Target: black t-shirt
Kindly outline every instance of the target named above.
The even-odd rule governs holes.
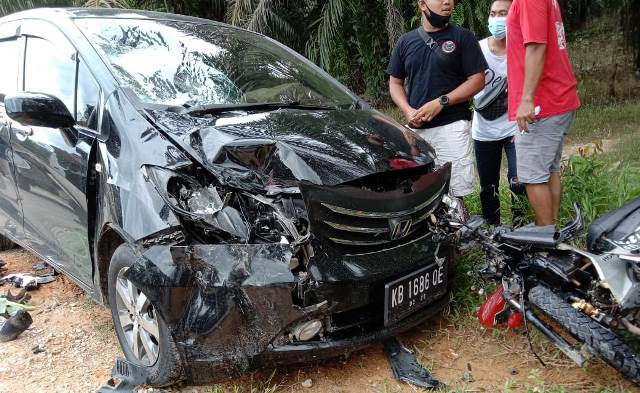
[[[407,78],[409,104],[417,109],[429,101],[449,93],[466,81],[469,76],[479,73],[484,73],[488,66],[477,40],[473,33],[465,28],[450,25],[439,31],[428,33],[438,44],[440,48],[429,49],[417,29],[408,32],[401,36],[394,49],[386,73],[401,80]],[[424,124],[422,128],[430,128],[445,125],[460,120],[470,120],[472,115],[468,101],[443,108],[442,112],[430,122]],[[440,56],[433,51],[440,50]]]

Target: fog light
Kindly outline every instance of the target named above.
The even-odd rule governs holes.
[[[296,340],[301,341],[307,341],[311,339],[317,335],[321,331],[322,327],[322,322],[319,320],[310,320],[302,323],[296,326],[292,331],[292,333]]]

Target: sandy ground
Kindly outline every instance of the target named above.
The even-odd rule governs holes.
[[[443,317],[400,336],[404,344],[415,352],[423,364],[450,387],[448,391],[471,392],[607,392],[640,391],[622,378],[613,370],[595,361],[585,369],[577,368],[561,354],[549,346],[539,334],[534,334],[534,344],[548,367],[542,367],[530,352],[525,336],[512,332],[492,332],[484,330],[474,320],[465,320],[463,325],[452,324]],[[73,283],[60,276],[58,280],[31,292],[33,305],[37,306],[32,326],[15,341],[0,344],[0,392],[93,392],[108,379],[114,358],[120,353],[108,310],[94,303]],[[196,392],[324,392],[337,393],[370,392],[381,393],[422,391],[409,385],[394,380],[382,349],[379,345],[355,354],[346,359],[335,359],[321,363],[259,372],[214,386],[182,386],[168,391],[189,393]],[[28,272],[38,259],[20,249],[0,253],[0,259],[5,260],[11,272]],[[39,344],[44,353],[34,354],[31,349]],[[303,387],[301,382],[311,379],[312,387]]]

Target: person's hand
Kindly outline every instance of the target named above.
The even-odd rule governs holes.
[[[533,100],[527,100],[523,99],[521,102],[516,115],[516,120],[518,125],[518,129],[523,133],[528,132],[528,124],[536,121],[535,109],[534,105]]]
[[[408,126],[412,128],[420,128],[423,124],[423,122],[418,120],[414,120],[415,115],[417,112],[417,110],[413,108],[408,109],[410,110],[404,112],[405,116],[406,117]]]
[[[438,99],[430,101],[425,104],[420,108],[418,110],[413,116],[412,120],[420,120],[427,123],[431,121],[441,112],[443,108]]]

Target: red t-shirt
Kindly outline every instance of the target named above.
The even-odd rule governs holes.
[[[567,46],[560,8],[557,0],[514,0],[508,14],[507,21],[507,44],[508,84],[509,88],[508,99],[509,119],[514,120],[521,101],[524,81],[525,57],[525,45],[531,43],[546,43],[546,58],[543,72],[534,99],[534,104],[541,107],[539,118],[544,118],[565,113],[579,108],[580,104],[576,88],[577,82],[570,63],[567,51]]]

